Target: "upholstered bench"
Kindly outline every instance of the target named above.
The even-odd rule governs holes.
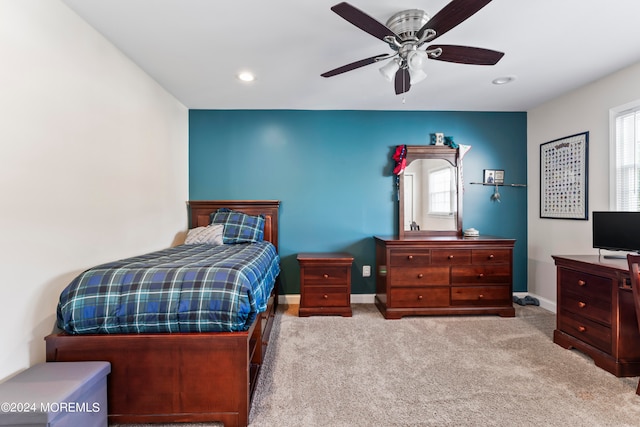
[[[0,426],[67,427],[107,427],[107,396],[106,377],[111,372],[110,362],[50,362],[35,365],[0,384]]]

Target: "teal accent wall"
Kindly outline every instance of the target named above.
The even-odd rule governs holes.
[[[476,227],[481,233],[517,239],[514,254],[514,291],[527,291],[527,205],[526,188],[500,187],[501,203],[489,200],[494,188],[470,183],[482,181],[483,169],[504,169],[506,183],[526,183],[527,170],[526,147],[526,112],[319,111],[277,110],[190,110],[189,115],[189,195],[191,200],[225,199],[276,199],[281,201],[279,243],[282,260],[281,293],[299,294],[299,273],[296,257],[297,252],[347,251],[355,256],[352,278],[352,293],[375,294],[375,276],[362,278],[362,265],[376,266],[373,236],[395,234],[398,214],[392,155],[397,144],[420,145],[429,144],[430,133],[440,132],[453,137],[455,142],[473,146],[463,159],[463,227]]]

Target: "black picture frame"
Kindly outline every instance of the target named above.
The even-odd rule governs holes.
[[[540,145],[540,218],[588,220],[588,153],[589,131],[584,132],[553,140]]]

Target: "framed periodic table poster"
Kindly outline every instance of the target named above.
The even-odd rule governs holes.
[[[540,218],[588,220],[588,142],[589,132],[584,132],[541,144],[540,149]]]

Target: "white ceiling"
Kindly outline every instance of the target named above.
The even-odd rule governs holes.
[[[392,85],[378,73],[379,63],[329,78],[320,77],[321,73],[358,60],[390,52],[388,45],[352,25],[329,9],[340,0],[62,0],[190,109],[296,109],[526,111],[561,94],[640,61],[640,0],[494,0],[469,19],[437,39],[436,43],[474,46],[506,52],[496,66],[465,65],[429,60],[426,69],[428,78],[403,95],[395,95]],[[407,9],[423,9],[433,17],[449,0],[348,0],[351,4],[383,23],[396,12]],[[235,76],[244,69],[253,71],[258,77],[252,84],[241,83]],[[491,80],[502,76],[515,76],[515,82],[502,86],[492,85]]]

